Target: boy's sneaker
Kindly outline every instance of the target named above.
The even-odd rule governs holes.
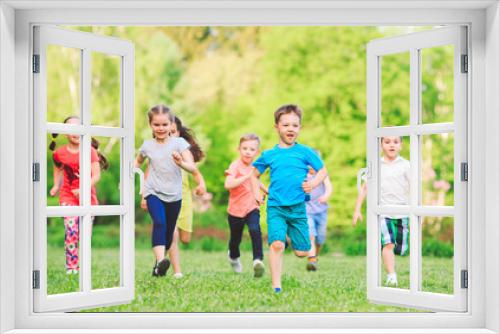
[[[240,258],[233,259],[228,256],[228,259],[230,264],[232,268],[235,273],[241,273],[242,271],[242,265],[240,261]]]
[[[274,290],[275,293],[281,293],[281,291],[282,291],[280,287],[275,287]]]
[[[318,269],[318,265],[316,256],[312,256],[308,258],[308,262],[306,267],[307,271],[316,271]]]
[[[265,267],[263,263],[260,259],[255,259],[253,262],[254,277],[262,277],[264,273],[265,269]]]
[[[155,264],[155,265],[152,272],[152,276],[157,277],[161,276],[165,276],[168,269],[170,265],[170,261],[166,258],[164,258]]]
[[[391,273],[393,274],[388,274],[387,277],[385,284],[387,286],[393,286],[397,287],[398,285],[397,277],[396,273]]]
[[[176,272],[178,273],[174,273],[173,276],[174,278],[179,279],[183,277],[183,274],[180,272]]]

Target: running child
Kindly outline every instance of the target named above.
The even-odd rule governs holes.
[[[59,192],[59,204],[62,206],[80,206],[80,180],[79,176],[80,162],[80,135],[65,135],[67,139],[67,143],[56,150],[56,139],[58,134],[54,133],[49,148],[53,153],[53,161],[54,165],[53,174],[53,186],[50,191],[50,196],[56,196]],[[65,234],[66,274],[77,274],[79,270],[79,257],[78,253],[79,241],[79,216],[64,217]],[[100,180],[100,173],[101,169],[107,169],[109,165],[106,158],[98,151],[99,143],[96,139],[92,138],[91,143],[91,205],[98,205],[95,184]],[[80,124],[80,119],[76,116],[70,116],[63,121],[67,124]]]
[[[181,168],[191,173],[196,169],[191,152],[189,150],[190,144],[183,138],[171,136],[171,128],[174,121],[174,115],[170,109],[164,105],[158,105],[151,108],[148,112],[149,124],[152,130],[153,139],[144,141],[136,158],[136,167],[140,167],[147,157],[149,164],[149,170],[143,191],[143,198],[141,202],[141,207],[148,210],[153,222],[152,237],[153,252],[156,260],[152,273],[153,276],[165,276],[171,262],[165,256],[165,252],[169,250],[172,242],[178,216],[181,208],[182,196],[182,181]]]
[[[175,278],[183,278],[180,263],[179,240],[186,245],[190,242],[193,229],[193,214],[192,193],[191,184],[189,178],[188,172],[181,170],[182,178],[182,203],[172,244],[169,251],[169,256],[173,269]],[[200,161],[206,156],[197,142],[193,131],[182,124],[181,120],[176,115],[171,127],[171,135],[174,137],[180,137],[185,139],[190,145],[189,149],[193,156],[195,164]],[[197,168],[193,173],[193,177],[196,184],[195,193],[198,197],[206,194],[206,187],[204,179],[200,172]]]
[[[380,205],[409,205],[410,176],[410,162],[398,155],[402,148],[402,142],[401,137],[383,137],[381,140],[381,146],[383,153],[380,166]],[[387,272],[386,285],[391,286],[398,286],[397,275],[395,269],[395,255],[405,255],[408,250],[409,224],[408,216],[404,215],[385,215],[380,217],[380,222],[382,253],[383,262]],[[366,183],[364,183],[357,198],[352,222],[355,226],[358,220],[362,221],[361,207],[367,192],[367,188]]]
[[[224,187],[229,190],[228,217],[228,221],[230,232],[228,259],[231,266],[236,273],[242,273],[242,265],[240,259],[240,252],[239,248],[242,238],[244,226],[247,225],[250,236],[252,241],[254,277],[260,277],[264,274],[265,268],[263,262],[262,238],[260,226],[260,212],[258,203],[255,200],[251,179],[255,169],[251,164],[259,152],[260,140],[258,136],[254,134],[246,134],[240,138],[238,150],[240,157],[230,164],[229,168],[225,172],[226,177]],[[267,189],[261,184],[260,189],[267,193]]]
[[[308,262],[306,268],[309,271],[316,271],[318,268],[318,257],[322,246],[326,240],[326,236],[328,212],[328,200],[332,193],[332,186],[328,175],[323,182],[311,191],[310,200],[306,202],[306,209],[309,228],[309,233],[311,244],[311,249],[308,256]],[[309,168],[309,172],[307,178],[308,181],[312,181],[315,177],[316,173],[313,168]]]
[[[281,279],[283,252],[285,247],[286,235],[290,237],[292,248],[297,257],[304,257],[308,255],[311,247],[305,204],[305,195],[322,183],[327,175],[327,171],[318,155],[309,147],[296,142],[301,127],[302,109],[296,105],[291,104],[282,106],[274,112],[275,128],[279,138],[279,143],[274,148],[264,151],[261,155],[252,165],[257,168],[252,179],[255,198],[260,203],[264,202],[258,190],[257,177],[270,167],[270,185],[267,206],[268,243],[270,247],[269,258],[272,281],[272,286],[275,292],[281,292]],[[305,180],[310,166],[318,173],[312,181]]]

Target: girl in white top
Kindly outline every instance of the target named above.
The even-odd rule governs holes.
[[[410,166],[409,161],[399,156],[402,146],[402,142],[401,137],[383,137],[381,140],[381,146],[383,153],[380,166],[380,205],[409,205]],[[380,223],[382,247],[382,257],[387,273],[386,285],[393,285],[397,286],[397,275],[395,271],[395,254],[404,255],[408,250],[408,238],[409,234],[408,221],[408,216],[402,215],[380,216]],[[356,203],[352,221],[355,226],[358,220],[362,221],[361,207],[366,195],[367,187],[365,182],[361,188]]]
[[[141,202],[141,207],[149,212],[153,222],[152,239],[153,250],[156,260],[152,276],[165,276],[171,262],[165,258],[165,253],[171,246],[178,216],[180,211],[182,198],[182,183],[181,168],[192,174],[196,169],[191,152],[189,150],[190,145],[185,139],[171,136],[171,125],[174,120],[174,116],[170,109],[163,105],[158,105],[151,108],[148,113],[149,123],[153,133],[153,139],[144,141],[136,158],[136,167],[140,167],[147,157],[149,164],[145,186],[143,190],[143,198]]]

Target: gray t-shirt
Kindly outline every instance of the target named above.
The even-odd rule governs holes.
[[[175,151],[182,153],[190,147],[189,143],[184,138],[176,137],[170,137],[166,143],[159,143],[154,139],[144,141],[140,149],[140,153],[145,157],[149,159],[149,173],[145,185],[143,194],[144,198],[150,195],[155,195],[164,202],[173,202],[182,199],[182,180],[181,169],[174,161],[171,154]]]

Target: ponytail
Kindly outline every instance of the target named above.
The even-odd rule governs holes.
[[[98,140],[92,137],[91,140],[91,145],[96,151],[99,158],[99,163],[101,170],[107,170],[109,167],[109,163],[107,159],[98,149],[100,144]]]
[[[189,149],[193,156],[195,162],[199,162],[206,156],[197,142],[193,130],[184,126],[179,118],[175,115],[174,120],[180,137],[185,139],[190,145]]]

